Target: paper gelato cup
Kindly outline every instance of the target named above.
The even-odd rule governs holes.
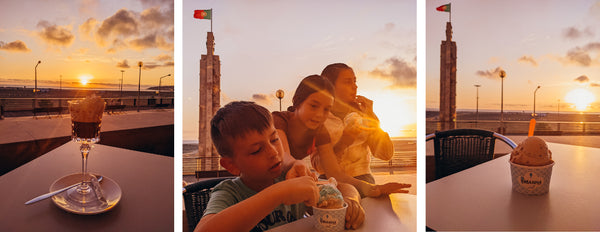
[[[315,220],[315,226],[319,231],[328,232],[335,232],[344,230],[347,205],[348,204],[344,203],[343,207],[338,209],[325,209],[313,207],[313,213],[314,213],[313,217]]]
[[[540,166],[528,166],[516,164],[510,161],[509,162],[511,166],[512,186],[513,189],[518,192],[529,195],[540,195],[545,194],[549,191],[549,187],[551,178],[554,161],[548,165]]]

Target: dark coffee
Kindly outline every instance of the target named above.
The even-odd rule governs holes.
[[[101,122],[80,122],[72,121],[72,135],[74,138],[89,139],[93,139],[98,137],[99,135]]]

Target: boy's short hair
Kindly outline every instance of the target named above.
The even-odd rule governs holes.
[[[250,132],[255,131],[261,133],[270,127],[273,121],[269,110],[253,102],[243,101],[235,101],[229,103],[217,111],[211,122],[211,138],[219,154],[223,157],[233,157],[233,144],[230,143],[235,139],[241,138]]]

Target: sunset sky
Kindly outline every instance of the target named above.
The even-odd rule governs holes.
[[[221,57],[221,105],[236,100],[255,101],[272,111],[279,110],[279,102],[274,93],[279,89],[286,91],[282,103],[284,109],[290,105],[293,94],[301,79],[312,74],[319,74],[327,64],[342,62],[352,66],[358,78],[358,93],[375,101],[375,111],[381,120],[382,127],[393,136],[415,136],[416,122],[416,2],[412,0],[389,0],[379,1],[375,4],[363,1],[274,1],[270,0],[252,1],[223,1],[211,0],[201,1],[183,0],[183,23],[183,140],[198,140],[198,118],[199,61],[202,54],[206,54],[206,37],[211,25],[210,20],[193,19],[194,10],[213,9],[213,31],[215,39],[215,54]]]
[[[504,69],[507,75],[504,81],[504,110],[532,111],[534,90],[539,86],[536,97],[536,112],[557,112],[560,99],[560,111],[574,111],[599,112],[600,74],[600,1],[587,0],[565,1],[558,0],[538,1],[498,0],[490,1],[468,0],[453,0],[451,8],[452,13],[453,39],[457,45],[457,109],[476,109],[476,84],[482,85],[479,89],[479,109],[500,110],[501,82],[497,70]],[[440,45],[445,38],[445,27],[449,13],[436,11],[436,7],[449,3],[451,1],[429,0],[426,3],[426,54],[427,108],[439,108],[439,91]]]
[[[108,0],[81,0],[77,1],[55,0],[36,0],[34,1],[2,1],[0,20],[0,86],[26,86],[30,88],[34,87],[34,74],[37,61],[42,61],[37,68],[38,87],[58,87],[62,76],[62,87],[118,89],[122,74],[120,70],[126,70],[123,74],[124,89],[138,88],[138,60],[144,63],[142,70],[142,87],[157,86],[160,77],[169,74],[173,75],[174,26],[173,25],[174,13],[172,0],[148,0],[130,1]],[[162,79],[162,85],[173,85],[173,77]],[[89,82],[85,87],[80,84],[85,81]]]

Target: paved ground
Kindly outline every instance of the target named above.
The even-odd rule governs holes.
[[[64,114],[60,116],[53,116],[50,118],[46,116],[38,116],[36,120],[34,117],[8,117],[0,121],[0,144],[12,143],[26,141],[66,136],[70,136],[71,127],[69,114]],[[173,124],[174,120],[174,113],[173,109],[155,109],[157,110],[127,111],[110,115],[106,113],[103,116],[101,130],[105,131],[124,130],[129,129],[151,127]]]

